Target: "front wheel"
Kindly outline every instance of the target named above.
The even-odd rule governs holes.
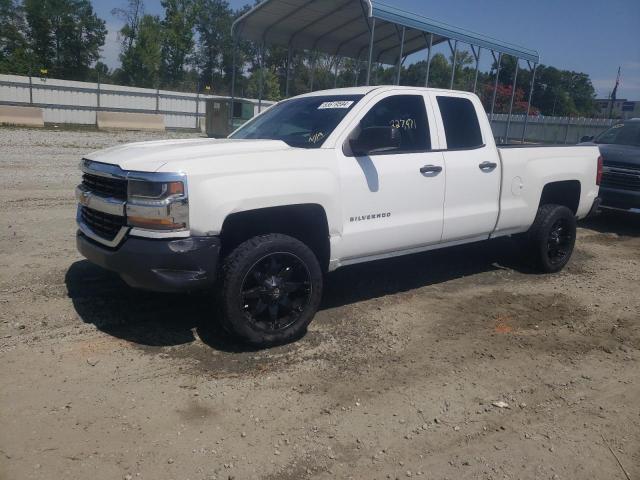
[[[290,342],[304,335],[320,304],[323,283],[322,272],[318,261],[313,252],[305,244],[294,238],[280,234],[270,234],[254,237],[239,245],[223,262],[223,280],[221,288],[222,320],[224,327],[232,334],[252,345],[259,347],[268,347]]]
[[[543,273],[554,273],[563,269],[570,260],[576,242],[576,219],[572,211],[565,206],[549,204],[541,206],[538,210],[535,220],[528,234],[528,239],[530,246],[530,250],[536,265]]]

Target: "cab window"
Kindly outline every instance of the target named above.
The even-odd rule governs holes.
[[[390,126],[401,131],[401,137],[400,147],[390,152],[395,154],[431,150],[431,144],[425,105],[423,97],[419,95],[398,95],[386,98],[377,103],[365,116],[360,123],[362,128]]]
[[[443,96],[437,96],[437,100],[440,111],[445,133],[448,149],[471,149],[483,146],[483,142],[482,135],[476,111],[472,102],[466,98]]]

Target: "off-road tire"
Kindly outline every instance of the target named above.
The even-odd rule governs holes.
[[[304,335],[320,304],[323,285],[323,275],[318,261],[312,250],[299,240],[283,234],[268,234],[254,237],[244,242],[234,249],[223,261],[221,272],[222,281],[218,291],[221,310],[221,322],[225,330],[242,341],[256,347],[264,348],[296,341]],[[243,290],[247,277],[260,262],[267,258],[272,258],[277,255],[294,258],[303,264],[309,279],[310,292],[305,293],[308,297],[304,306],[300,305],[293,315],[295,322],[281,329],[266,331],[246,308]]]
[[[525,238],[528,247],[527,249],[535,268],[543,273],[555,273],[563,269],[570,260],[575,245],[576,235],[576,218],[572,211],[564,206],[552,204],[540,206],[534,221]],[[559,227],[562,231],[562,244],[553,245],[556,241],[554,236]],[[564,253],[555,257],[551,251],[555,248]]]

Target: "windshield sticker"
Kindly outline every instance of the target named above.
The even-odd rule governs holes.
[[[318,110],[325,109],[347,109],[351,107],[354,103],[354,101],[330,101],[328,102],[323,102],[318,108]]]
[[[320,132],[310,135],[309,139],[309,143],[313,143],[313,144],[317,143],[325,138],[325,136],[323,132]]]
[[[400,119],[396,120],[391,120],[389,125],[393,128],[398,129],[408,130],[417,129],[416,122],[414,119]]]

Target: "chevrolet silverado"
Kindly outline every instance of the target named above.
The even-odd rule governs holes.
[[[164,292],[208,290],[220,308],[222,324],[228,331],[250,344],[263,347],[289,342],[303,335],[320,305],[325,272],[357,263],[506,236],[522,238],[523,253],[544,272],[559,272],[570,260],[576,237],[576,221],[597,208],[602,165],[597,146],[496,146],[488,118],[478,97],[470,93],[426,88],[382,86],[319,91],[286,100],[269,108],[224,139],[195,139],[152,141],[118,146],[88,154],[81,160],[82,182],[77,188],[77,247],[82,254],[96,264],[119,273],[130,286]]]

